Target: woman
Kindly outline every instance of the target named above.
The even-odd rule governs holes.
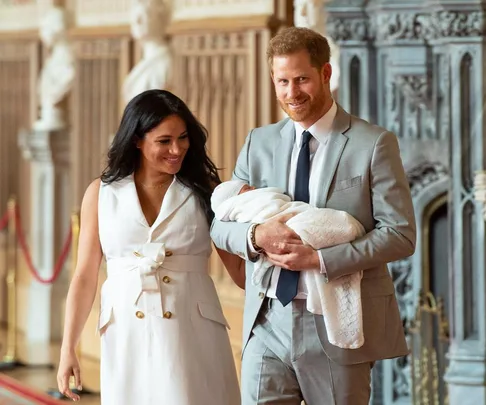
[[[69,376],[74,375],[77,387],[82,386],[75,349],[91,308],[97,288],[98,272],[103,254],[106,259],[108,277],[101,290],[101,308],[98,327],[101,337],[101,401],[103,405],[149,405],[166,404],[189,405],[235,405],[240,403],[237,378],[226,327],[226,321],[207,267],[211,250],[209,228],[213,215],[210,206],[210,197],[214,186],[220,183],[216,168],[207,155],[205,147],[207,135],[205,130],[181,100],[169,92],[161,90],[151,90],[138,95],[127,105],[118,131],[108,154],[108,164],[100,179],[94,181],[86,190],[81,209],[81,229],[76,270],[67,296],[65,327],[58,376],[59,391],[75,401],[80,398],[69,389]],[[242,287],[241,259],[218,251],[234,280]]]

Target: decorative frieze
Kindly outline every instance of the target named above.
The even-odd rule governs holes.
[[[333,18],[331,15],[327,23],[326,30],[328,34],[335,42],[352,41],[367,41],[372,40],[373,36],[370,28],[369,20],[363,17],[357,18]]]
[[[330,36],[337,42],[348,41],[370,41],[375,40],[379,42],[410,41],[429,41],[444,38],[480,37],[486,33],[484,11],[442,11],[429,13],[403,12],[378,12],[370,13],[369,18],[357,17],[333,17],[331,12],[329,17],[327,30]]]

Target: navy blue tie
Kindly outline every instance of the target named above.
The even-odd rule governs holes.
[[[304,131],[302,135],[302,143],[298,158],[295,181],[294,198],[295,201],[309,202],[309,187],[310,165],[310,152],[309,143],[312,136],[308,131]],[[300,274],[301,272],[284,269],[282,269],[277,283],[276,294],[278,300],[285,306],[292,301],[297,294]]]

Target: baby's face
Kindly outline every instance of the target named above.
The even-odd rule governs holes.
[[[256,188],[249,185],[244,185],[239,192],[238,195],[242,194],[248,191],[254,190]]]

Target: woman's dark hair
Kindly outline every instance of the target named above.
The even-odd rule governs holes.
[[[178,180],[194,191],[204,211],[209,223],[213,220],[214,214],[211,209],[210,198],[214,187],[221,183],[215,164],[209,158],[206,150],[207,130],[195,117],[184,102],[169,91],[161,90],[148,90],[134,97],[126,107],[119,128],[108,152],[108,163],[101,176],[102,181],[109,184],[134,173],[140,164],[140,151],[136,146],[137,141],[144,138],[146,134],[159,125],[163,120],[172,115],[176,115],[184,121],[187,129],[190,145],[177,176]]]

